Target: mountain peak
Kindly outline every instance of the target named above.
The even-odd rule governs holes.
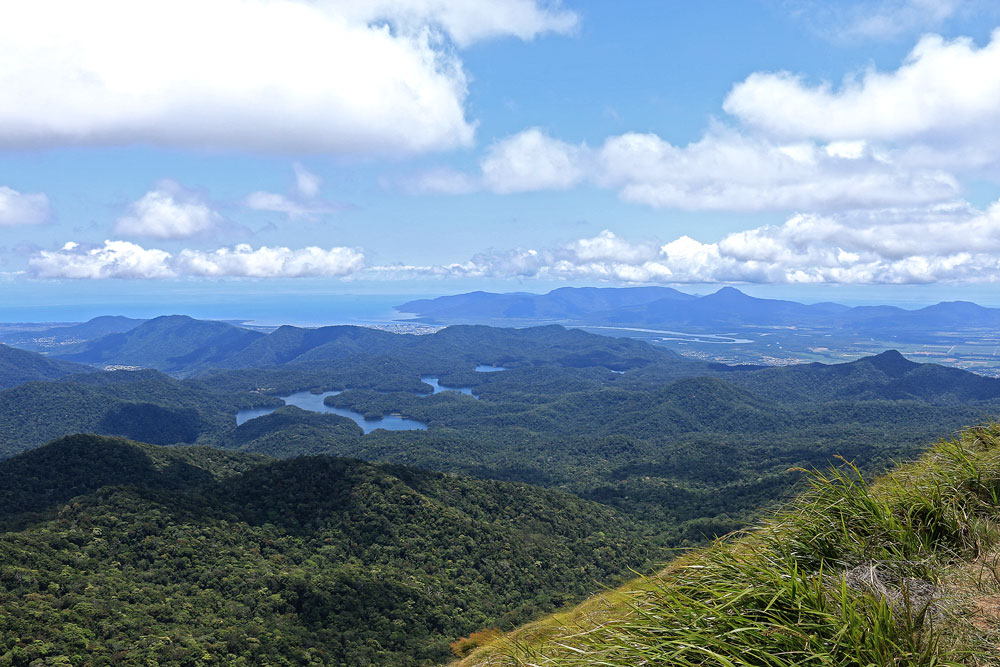
[[[900,376],[920,365],[916,362],[908,360],[898,351],[894,349],[890,349],[879,354],[861,359],[858,361],[865,361],[888,375],[896,377]]]
[[[754,301],[754,298],[731,286],[726,286],[713,293],[706,295],[700,299],[710,302],[716,302],[729,303]]]

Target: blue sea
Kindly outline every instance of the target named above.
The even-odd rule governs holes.
[[[409,294],[329,294],[306,292],[275,292],[249,289],[221,294],[170,292],[138,286],[133,291],[114,295],[67,294],[64,300],[50,297],[32,302],[27,298],[10,298],[16,296],[8,292],[6,302],[0,306],[0,322],[83,322],[100,315],[121,315],[137,318],[149,318],[162,315],[181,314],[200,319],[233,320],[264,326],[286,324],[302,326],[315,326],[337,324],[378,324],[407,319],[412,316],[393,310],[394,306],[413,300],[437,295]]]

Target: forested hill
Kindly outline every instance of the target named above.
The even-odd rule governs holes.
[[[35,353],[0,344],[0,389],[5,389],[27,382],[57,379],[72,374],[91,370],[85,366],[67,361],[48,358]]]
[[[449,643],[482,627],[509,627],[578,598],[648,562],[647,538],[628,520],[605,507],[566,494],[517,484],[475,480],[353,460],[313,457],[279,462],[198,448],[155,448],[118,439],[82,435],[65,438],[0,464],[0,567],[0,662],[13,666],[73,664],[242,665],[287,664],[418,666],[440,664],[451,655]]]
[[[242,349],[265,334],[236,327],[223,322],[198,320],[185,316],[174,315],[155,318],[125,332],[106,335],[59,351],[58,357],[73,361],[97,365],[113,364],[148,367],[170,372],[219,361],[235,351]]]
[[[129,437],[159,444],[194,443],[204,436],[231,430],[235,427],[234,414],[238,409],[260,405],[281,405],[277,399],[243,392],[216,392],[176,380],[155,371],[110,371],[74,375],[48,382],[29,382],[0,392],[0,459],[31,449],[57,437],[80,432],[92,432]]]
[[[333,326],[311,329],[283,326],[269,334],[246,330],[226,323],[198,320],[183,316],[164,316],[146,322],[125,333],[108,335],[58,351],[59,358],[96,365],[114,364],[147,367],[180,376],[187,376],[215,369],[237,369],[311,364],[336,361],[353,357],[385,355],[402,363],[416,360],[431,369],[453,370],[459,368],[457,362],[528,365],[552,363],[574,366],[605,364],[617,370],[624,370],[656,360],[679,359],[675,353],[634,340],[610,338],[555,326],[520,329],[457,326],[424,336],[401,335],[358,326]]]
[[[917,363],[907,359],[897,351],[890,350],[880,354],[841,364],[806,364],[777,368],[765,368],[750,372],[731,370],[723,375],[727,380],[760,396],[791,403],[817,402],[827,400],[919,400],[937,404],[955,404],[1000,399],[1000,380],[981,376],[956,368],[930,363]]]

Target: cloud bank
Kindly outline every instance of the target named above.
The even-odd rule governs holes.
[[[208,251],[186,249],[175,254],[157,249],[148,249],[132,242],[106,240],[102,246],[87,248],[71,241],[57,251],[42,251],[29,260],[29,275],[37,278],[102,279],[165,279],[186,277],[251,278],[341,277],[360,271],[364,265],[364,255],[356,249],[345,247],[322,248],[310,247],[295,249],[262,246],[256,249],[245,244]]]
[[[716,242],[701,242],[685,235],[666,243],[628,241],[607,230],[595,237],[580,239],[556,248],[511,250],[477,255],[467,262],[436,266],[378,266],[369,271],[390,278],[405,279],[409,277],[526,278],[605,281],[615,283],[786,283],[907,284],[941,282],[1000,282],[1000,201],[983,212],[964,205],[947,205],[919,209],[899,209],[839,216],[798,213],[779,225],[768,225],[727,235]]]
[[[412,186],[415,190],[460,194],[480,189],[502,194],[531,191],[568,189],[584,184],[616,190],[623,200],[658,208],[747,211],[800,209],[832,210],[935,203],[956,197],[960,189],[957,180],[944,170],[930,168],[908,169],[896,162],[892,154],[860,141],[813,142],[807,140],[781,143],[718,126],[700,140],[684,146],[676,146],[653,134],[628,133],[610,137],[597,149],[584,144],[574,145],[548,136],[534,127],[493,144],[480,162],[480,175],[471,175],[439,169],[419,177]]]
[[[475,125],[465,117],[466,77],[456,49],[482,39],[509,35],[529,39],[543,32],[572,30],[577,21],[574,13],[542,6],[531,0],[496,0],[483,4],[458,0],[211,0],[90,0],[35,0],[5,5],[0,32],[0,147],[140,144],[263,151],[407,154],[469,146]]]

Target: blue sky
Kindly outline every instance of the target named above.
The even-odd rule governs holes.
[[[1000,38],[1000,10],[990,2],[946,0],[656,2],[360,0],[94,0],[85,7],[67,0],[40,0],[11,9],[0,30],[0,279],[9,309],[79,304],[176,309],[236,309],[255,293],[280,302],[342,294],[444,294],[475,289],[542,291],[561,285],[664,284],[704,293],[732,283],[752,293],[812,300],[919,303],[962,297],[1000,306],[994,287],[1000,276]]]

